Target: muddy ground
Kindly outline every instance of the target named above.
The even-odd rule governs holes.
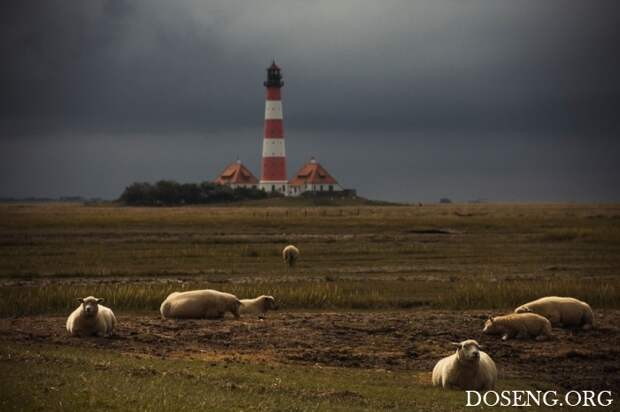
[[[598,327],[591,331],[553,329],[557,339],[550,341],[516,340],[502,342],[500,338],[482,335],[482,324],[488,312],[464,311],[415,310],[398,312],[297,313],[274,312],[264,321],[249,316],[237,321],[231,318],[220,320],[162,320],[156,315],[122,315],[118,317],[120,323],[116,336],[109,338],[73,338],[66,335],[64,317],[31,317],[0,319],[0,342],[11,342],[25,345],[36,343],[111,349],[124,353],[160,357],[200,358],[214,362],[238,361],[304,364],[343,367],[378,368],[389,370],[431,371],[438,359],[453,352],[448,342],[476,338],[497,363],[501,378],[528,378],[561,386],[565,389],[620,390],[620,310],[596,311]]]

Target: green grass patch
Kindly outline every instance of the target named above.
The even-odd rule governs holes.
[[[158,411],[193,411],[197,410],[220,411],[383,411],[467,411],[465,392],[441,390],[430,386],[430,374],[426,371],[391,371],[287,365],[242,363],[235,362],[146,358],[119,354],[107,350],[39,345],[28,346],[2,345],[0,349],[0,410],[5,411],[98,411],[107,410]],[[498,389],[541,389],[536,382],[501,381]]]

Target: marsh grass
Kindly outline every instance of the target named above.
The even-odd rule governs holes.
[[[585,301],[595,308],[620,308],[620,284],[619,280],[599,279],[578,279],[570,278],[564,279],[533,280],[523,281],[506,281],[460,282],[452,288],[439,296],[434,305],[440,308],[453,309],[503,309],[516,307],[526,302],[546,296],[568,296],[577,298]]]
[[[522,274],[547,275],[543,268],[555,265],[566,267],[568,275],[616,276],[620,261],[620,205],[432,205],[421,207],[294,207],[286,203],[289,207],[186,207],[164,208],[94,207],[64,204],[20,205],[0,203],[0,278],[73,277],[148,277],[177,276],[185,278],[221,273],[231,277],[248,275],[266,278],[289,275],[279,255],[287,243],[297,244],[303,252],[295,273],[330,275],[368,273],[389,275],[396,270],[417,275],[431,273],[444,278],[469,276],[476,277],[482,272],[500,277]]]
[[[101,283],[88,286],[51,285],[40,287],[10,287],[0,288],[0,317],[70,313],[77,305],[74,298],[91,295],[104,298],[107,305],[118,311],[157,312],[161,303],[167,295],[175,291],[210,288],[232,293],[241,298],[250,298],[265,294],[275,296],[282,310],[369,310],[402,309],[426,306],[442,309],[508,309],[542,296],[552,295],[571,296],[585,300],[596,308],[620,308],[620,286],[618,281],[563,279],[558,280],[530,281],[472,282],[466,281],[446,282],[393,280],[346,281],[334,279],[322,281],[233,283],[189,283],[179,284]]]
[[[116,284],[105,283],[86,286],[51,285],[40,287],[10,287],[0,288],[0,317],[45,314],[57,314],[68,313],[77,306],[75,299],[91,295],[105,299],[105,304],[116,310],[129,311],[158,311],[162,301],[172,292],[195,289],[210,288],[232,293],[241,298],[250,298],[265,294],[275,296],[282,310],[293,309],[376,309],[405,308],[429,304],[429,298],[438,288],[430,283],[420,284],[416,282],[384,281],[355,282],[350,281],[336,281],[332,282],[265,282],[238,284],[229,283],[151,284],[138,284],[134,283]]]

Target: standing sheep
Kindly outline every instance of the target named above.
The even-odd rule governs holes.
[[[480,350],[480,346],[476,340],[466,340],[459,343],[451,343],[458,347],[455,353],[440,360],[435,366],[432,373],[432,382],[433,386],[440,386],[444,388],[453,389],[485,391],[493,389],[497,380],[497,370],[494,361],[484,352]]]
[[[525,304],[515,309],[515,313],[527,313],[529,312],[538,314],[548,319],[553,325],[571,327],[581,327],[588,330],[594,326],[594,315],[592,309],[587,303],[571,297],[566,297],[548,296]]]
[[[114,330],[117,322],[114,314],[111,309],[99,304],[105,300],[103,299],[90,296],[88,297],[75,299],[82,304],[72,312],[69,316],[66,323],[66,329],[71,336],[110,336]]]
[[[289,267],[293,267],[298,259],[300,254],[299,249],[293,245],[288,245],[283,249],[282,254],[283,260],[287,263]]]
[[[514,314],[504,315],[506,316],[490,317],[486,322],[482,333],[494,335],[502,335],[502,340],[506,340],[510,338],[520,338],[537,337],[552,338],[551,323],[545,317],[532,313],[524,313]]]
[[[226,312],[231,312],[238,320],[239,316],[239,309],[241,304],[238,298],[231,294],[209,289],[203,290],[196,290],[184,292],[174,292],[168,296],[160,306],[161,318],[223,318]]]
[[[254,299],[244,299],[240,300],[241,304],[240,311],[241,314],[258,314],[258,317],[261,319],[265,317],[265,313],[269,310],[277,310],[278,307],[273,296],[263,295]]]

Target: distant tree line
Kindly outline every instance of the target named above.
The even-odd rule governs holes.
[[[210,182],[194,183],[179,183],[175,181],[161,180],[154,184],[137,182],[132,184],[126,188],[120,197],[119,201],[128,205],[153,206],[184,205],[218,203],[233,202],[247,200],[262,199],[274,196],[279,196],[279,194],[272,194],[256,188],[234,188]]]

